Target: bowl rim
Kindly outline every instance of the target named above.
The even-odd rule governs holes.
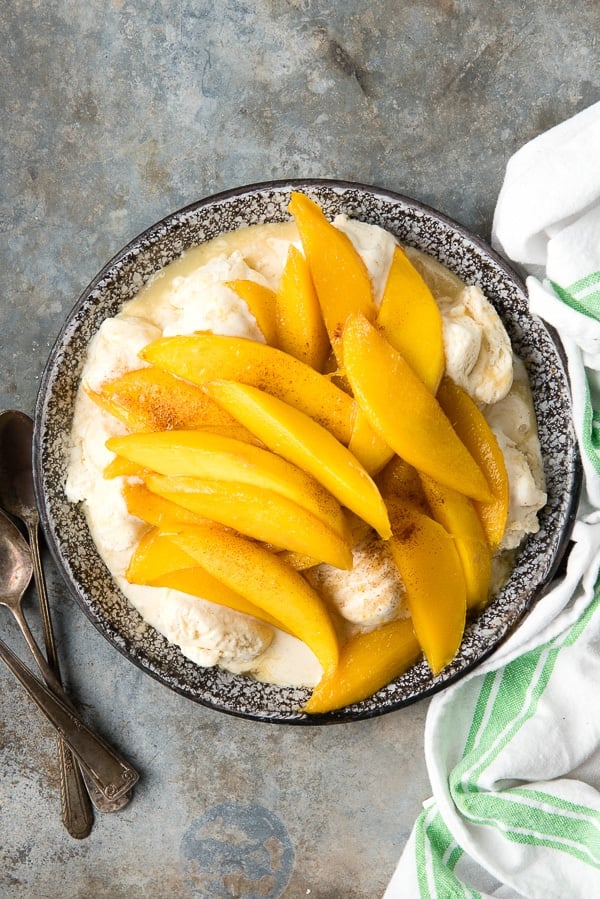
[[[498,639],[473,659],[441,681],[436,679],[417,694],[392,701],[388,704],[353,712],[354,705],[323,714],[278,716],[269,711],[263,713],[224,707],[208,698],[193,694],[183,686],[170,681],[165,674],[131,651],[126,641],[122,644],[107,632],[90,607],[79,594],[85,588],[74,583],[65,566],[49,509],[44,497],[42,429],[45,402],[58,356],[72,321],[91,294],[114,270],[135,254],[137,247],[159,243],[162,233],[180,219],[184,219],[197,212],[248,195],[255,195],[267,191],[328,188],[341,193],[351,190],[403,206],[430,217],[456,233],[490,260],[527,297],[527,291],[523,279],[513,266],[481,237],[436,208],[402,193],[356,181],[325,178],[291,178],[261,181],[228,189],[202,197],[168,213],[132,238],[107,261],[82,291],[65,318],[52,345],[40,380],[34,414],[33,459],[34,487],[41,525],[47,545],[62,578],[78,606],[107,641],[139,669],[173,691],[203,706],[236,717],[267,723],[309,726],[354,722],[374,718],[393,712],[440,692],[463,678],[490,657],[519,627],[530,610],[548,592],[556,575],[568,556],[572,530],[576,517],[583,480],[583,468],[577,441],[572,446],[571,473],[573,488],[570,493],[559,542],[551,564],[544,577],[538,581],[534,594],[515,620]],[[570,386],[566,356],[560,337],[552,326],[534,316],[548,334],[562,363],[570,396]]]

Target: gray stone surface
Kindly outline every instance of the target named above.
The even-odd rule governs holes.
[[[506,161],[519,145],[599,98],[598,33],[600,6],[590,0],[488,3],[483,0],[374,0],[370,3],[303,0],[86,0],[8,0],[0,6],[0,107],[2,111],[0,206],[0,408],[19,408],[32,414],[39,380],[52,341],[83,287],[123,244],[166,213],[216,191],[271,178],[314,176],[356,180],[404,192],[445,212],[487,238]],[[69,838],[60,825],[54,744],[51,731],[4,670],[0,671],[0,896],[167,899],[171,897],[304,897],[365,899],[381,895],[429,788],[422,752],[426,702],[374,721],[326,728],[284,728],[233,719],[188,702],[141,673],[106,643],[74,604],[46,558],[65,679],[78,706],[139,768],[143,776],[132,803],[119,815],[98,817],[90,838],[78,843]],[[282,850],[266,860],[267,877],[218,879],[221,847],[240,847],[247,838]],[[6,610],[0,610],[1,630],[11,646],[23,648]],[[32,597],[26,609],[37,625]]]

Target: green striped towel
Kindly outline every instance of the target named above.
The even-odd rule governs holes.
[[[515,634],[484,664],[432,700],[428,711],[425,734],[425,754],[432,790],[385,893],[385,899],[452,899],[456,897],[501,897],[505,899],[567,899],[600,895],[600,102],[526,145],[510,160],[494,217],[494,245],[530,273],[526,281],[532,310],[559,330],[567,356],[573,395],[573,410],[584,462],[584,490],[573,533],[573,546],[564,576],[528,616]]]

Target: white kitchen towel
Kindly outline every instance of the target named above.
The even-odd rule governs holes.
[[[573,410],[584,466],[584,490],[573,533],[573,545],[564,576],[532,611],[516,633],[476,670],[432,699],[427,715],[424,750],[433,793],[416,824],[383,899],[451,899],[455,897],[501,897],[505,899],[574,899],[600,896],[600,169],[600,107],[598,103],[524,146],[509,162],[496,209],[493,232],[494,246],[526,272],[531,310],[558,329],[566,351],[573,395]]]

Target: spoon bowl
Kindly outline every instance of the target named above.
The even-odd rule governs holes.
[[[19,410],[6,410],[0,414],[0,505],[25,525],[28,536],[45,642],[48,666],[41,669],[46,682],[52,687],[53,681],[48,679],[48,673],[61,685],[60,670],[39,546],[39,515],[35,499],[32,468],[33,420]],[[60,770],[62,820],[66,828],[75,839],[82,839],[90,834],[93,823],[93,818],[89,798],[93,795],[100,797],[95,804],[105,801],[80,768],[66,744],[58,739],[58,755]]]
[[[30,417],[17,410],[8,410],[0,413],[0,503],[5,510],[25,523],[31,540],[31,530],[39,526],[39,516],[36,505],[33,485],[32,466],[33,423]]]
[[[28,534],[48,662],[48,666],[42,668],[43,677],[50,686],[61,685],[60,670],[39,546],[39,532],[40,520],[35,497],[33,477],[32,454],[34,423],[29,416],[18,410],[7,410],[0,413],[0,505],[25,525]],[[117,800],[108,800],[79,766],[63,742],[59,740],[59,761],[61,768],[61,794],[64,822],[71,835],[78,839],[88,835],[93,822],[89,801],[101,812],[112,812],[120,810],[131,800],[131,794],[125,794]]]
[[[0,604],[9,609],[15,618],[43,674],[55,685],[55,679],[30,630],[22,610],[22,600],[33,574],[33,562],[30,548],[18,529],[6,515],[0,511],[0,570],[3,574],[3,584],[0,588]]]
[[[0,571],[4,574],[0,588],[0,604],[5,606],[14,612],[21,613],[21,605],[24,594],[31,580],[33,573],[33,563],[29,547],[17,528],[4,514],[0,512]]]
[[[22,610],[22,600],[33,573],[33,563],[29,547],[17,528],[5,514],[0,511],[0,569],[3,585],[0,589],[0,603],[10,610],[15,618],[41,671],[48,686],[44,687],[0,639],[0,657],[26,688],[36,703],[53,724],[101,793],[110,801],[115,801],[128,794],[138,778],[138,774],[123,758],[88,727],[78,716],[41,652],[30,630]]]

